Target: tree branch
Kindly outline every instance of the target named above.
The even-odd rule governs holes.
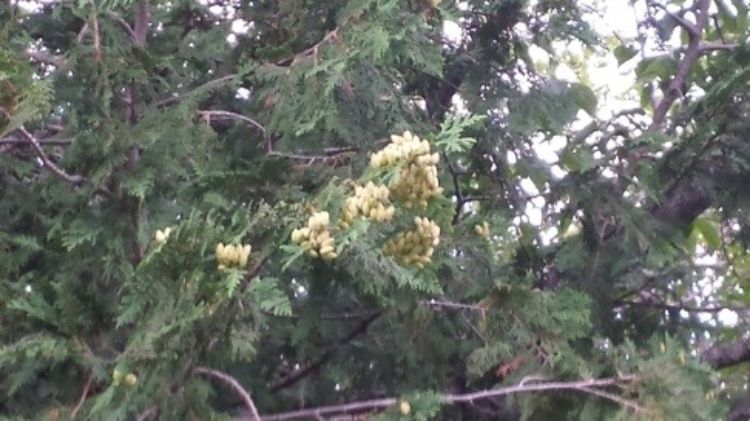
[[[634,402],[608,392],[598,389],[626,384],[634,380],[634,376],[624,376],[626,377],[594,379],[570,382],[527,383],[523,381],[516,385],[463,394],[446,394],[441,397],[442,402],[447,404],[468,403],[518,393],[561,390],[577,391],[608,399],[625,407],[637,414],[647,414],[647,409]],[[283,421],[299,419],[320,419],[325,416],[333,416],[339,414],[353,414],[368,411],[385,409],[398,403],[400,399],[393,397],[348,403],[340,405],[334,405],[286,412],[262,417],[261,421]]]
[[[79,175],[69,174],[59,167],[48,158],[38,140],[21,124],[16,130],[20,132],[22,136],[30,145],[39,159],[42,161],[44,167],[48,168],[51,172],[60,178],[74,185],[79,185],[85,181],[85,178]],[[4,108],[0,107],[0,114],[9,119],[12,117]]]
[[[667,114],[672,105],[683,93],[683,86],[695,62],[701,54],[701,34],[705,28],[708,22],[708,11],[711,0],[699,0],[696,9],[696,20],[695,24],[688,23],[687,26],[679,20],[675,20],[688,30],[690,36],[688,45],[682,60],[678,65],[677,72],[664,93],[663,97],[660,102],[656,105],[652,122],[650,129],[653,130],[660,128],[664,123]]]
[[[228,111],[220,110],[201,110],[197,113],[205,118],[210,125],[211,118],[217,117],[215,118],[235,119],[240,120],[248,123],[252,126],[256,128],[265,134],[266,132],[266,128],[258,122],[251,118],[238,113]]]
[[[141,47],[145,47],[149,27],[150,17],[149,0],[138,0],[135,21],[133,27],[133,36],[136,44]]]
[[[344,337],[326,351],[315,361],[293,372],[271,385],[270,390],[274,392],[290,386],[303,379],[314,372],[332,358],[338,349],[347,344],[360,335],[366,332],[369,327],[382,313],[378,311],[363,320],[351,331]]]
[[[70,418],[71,420],[75,419],[78,413],[82,407],[88,395],[91,386],[94,379],[94,375],[89,375],[84,385],[81,395],[77,404],[72,410],[70,414]]]
[[[715,345],[702,353],[702,357],[703,361],[713,368],[718,370],[730,366],[745,362],[750,360],[750,338],[746,338],[731,343]]]
[[[218,370],[202,367],[198,367],[193,371],[197,374],[213,378],[220,381],[230,387],[242,400],[246,408],[250,414],[250,418],[247,420],[254,421],[260,421],[261,418],[255,405],[249,394],[237,380],[231,376]]]
[[[138,37],[133,29],[127,21],[121,16],[117,13],[111,10],[107,10],[107,14],[116,22],[122,27],[125,32],[126,32],[133,42],[137,42]]]
[[[54,145],[63,146],[68,145],[72,143],[72,139],[36,139],[40,145]],[[23,139],[7,138],[2,138],[0,141],[0,145],[6,145],[25,144],[29,142]]]

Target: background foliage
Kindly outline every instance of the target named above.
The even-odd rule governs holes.
[[[324,416],[362,415],[382,419],[747,419],[750,406],[744,362],[750,358],[747,330],[750,223],[748,120],[748,5],[742,0],[633,0],[639,35],[627,39],[589,26],[601,3],[569,0],[436,1],[414,0],[253,1],[59,0],[36,3],[4,2],[0,12],[0,414],[17,419],[257,419],[315,418],[307,409],[325,406]],[[335,226],[355,183],[394,183],[408,162],[375,171],[368,157],[408,129],[439,154],[438,177],[444,191],[423,210],[394,199],[395,217],[386,223],[360,219],[347,228]],[[381,252],[385,242],[412,226],[416,216],[429,218],[440,226],[440,242],[425,269],[406,266]],[[289,236],[319,210],[329,212],[338,256],[330,262],[308,256]],[[608,58],[635,72],[634,87],[615,102],[589,81],[587,61]],[[215,250],[218,243],[252,245],[248,265],[218,269]],[[542,159],[540,148],[555,149],[555,161]],[[461,31],[458,38],[443,30],[446,22]],[[559,78],[561,66],[575,76]]]

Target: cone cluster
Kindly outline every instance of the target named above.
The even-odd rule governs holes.
[[[222,242],[216,245],[216,257],[219,270],[224,270],[230,267],[237,267],[241,268],[246,267],[251,250],[251,246],[239,244],[237,245],[224,245]]]
[[[325,260],[330,260],[334,259],[338,256],[335,250],[334,240],[329,231],[330,217],[328,212],[315,212],[308,220],[308,226],[296,229],[292,232],[291,237],[292,242],[301,246],[313,257],[320,257]]]
[[[400,263],[410,266],[414,266],[421,269],[425,265],[430,263],[435,248],[439,243],[440,228],[436,223],[427,218],[416,217],[414,221],[416,226],[414,230],[399,233],[385,244],[384,249],[384,253],[397,259]]]
[[[404,201],[407,208],[417,207],[422,208],[427,207],[428,201],[433,198],[442,194],[443,190],[439,185],[436,166],[439,161],[439,154],[430,152],[429,142],[420,139],[408,131],[400,135],[391,135],[391,142],[384,148],[371,156],[371,168],[381,168],[403,163],[401,172],[391,190],[396,198]]]
[[[389,200],[390,190],[387,186],[383,185],[376,186],[373,182],[368,182],[364,187],[360,186],[356,186],[354,196],[347,198],[341,215],[340,226],[345,229],[359,216],[379,222],[383,222],[390,221],[393,217],[396,209],[391,205]]]

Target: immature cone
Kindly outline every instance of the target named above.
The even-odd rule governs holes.
[[[126,386],[130,387],[134,387],[135,386],[137,382],[137,378],[135,374],[131,373],[129,373],[124,377],[123,382]]]
[[[393,217],[396,209],[391,205],[389,200],[390,190],[387,186],[383,185],[378,186],[369,181],[364,187],[360,186],[356,186],[354,196],[347,198],[341,216],[339,224],[342,228],[348,228],[351,223],[359,216],[379,222],[390,221]]]
[[[224,270],[230,267],[235,267],[242,268],[246,266],[252,249],[250,245],[244,245],[240,244],[236,245],[225,245],[222,243],[218,243],[215,251],[219,270]]]
[[[384,245],[384,253],[397,259],[401,264],[409,266],[414,266],[421,269],[427,264],[431,262],[431,258],[434,253],[434,249],[439,243],[440,227],[436,224],[427,218],[416,217],[414,221],[416,226],[414,230],[399,233]]]
[[[291,237],[292,242],[299,245],[304,248],[311,257],[320,257],[325,260],[333,260],[338,256],[335,250],[334,240],[328,229],[330,218],[328,212],[315,212],[308,220],[307,226],[293,230]]]
[[[123,379],[124,378],[124,374],[121,370],[117,369],[116,368],[113,372],[112,376],[112,380],[115,385],[119,385]]]
[[[394,196],[404,201],[407,208],[415,207],[426,208],[429,200],[442,194],[443,190],[439,185],[436,166],[439,161],[439,154],[435,153],[430,154],[430,147],[429,142],[422,140],[407,131],[400,136],[396,135],[391,135],[391,142],[385,148],[371,156],[371,167],[378,168],[403,164],[402,169],[392,188]]]

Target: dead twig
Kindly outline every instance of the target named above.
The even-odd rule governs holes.
[[[633,381],[634,376],[622,376],[624,377],[595,379],[567,382],[541,382],[527,383],[528,380],[512,386],[483,390],[475,392],[462,394],[448,394],[442,395],[441,399],[445,404],[470,403],[518,393],[570,390],[588,394],[610,400],[617,403],[639,415],[646,414],[648,410],[637,403],[601,389],[603,388],[623,385]],[[335,405],[291,411],[262,417],[261,421],[283,421],[299,419],[313,419],[345,414],[353,414],[376,410],[383,410],[398,403],[400,399],[393,397],[347,403],[340,405]]]
[[[84,385],[81,395],[77,404],[73,409],[70,414],[70,418],[71,420],[75,419],[78,413],[82,407],[88,395],[89,391],[94,379],[94,375],[89,375]]]
[[[48,168],[51,172],[60,178],[74,185],[79,185],[85,181],[85,178],[79,175],[69,174],[59,167],[47,156],[38,140],[22,124],[16,129],[32,148],[37,156],[41,161],[44,167]],[[4,108],[0,107],[0,114],[9,119],[12,117]]]
[[[229,375],[220,371],[203,367],[197,367],[194,371],[196,374],[206,376],[220,381],[231,388],[242,400],[246,408],[250,412],[250,416],[249,420],[254,421],[260,421],[261,418],[254,403],[249,394],[240,383],[236,379]]]

